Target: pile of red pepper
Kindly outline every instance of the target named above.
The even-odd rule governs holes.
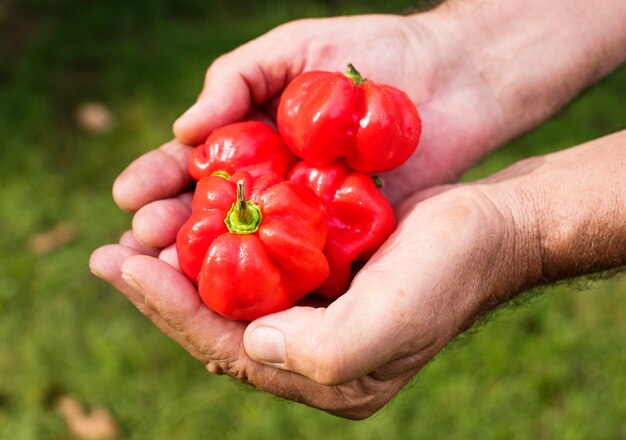
[[[197,183],[193,199],[191,216],[179,231],[176,244],[180,267],[187,277],[197,285],[199,294],[206,305],[221,315],[234,320],[249,320],[290,307],[311,291],[332,299],[344,293],[349,285],[353,263],[367,260],[394,231],[396,222],[392,207],[378,190],[378,179],[369,174],[393,169],[405,162],[415,151],[421,134],[421,122],[415,106],[403,92],[390,86],[364,80],[350,64],[346,74],[316,71],[300,74],[288,85],[281,96],[277,114],[278,131],[259,121],[239,122],[214,130],[205,142],[191,151],[188,170]]]

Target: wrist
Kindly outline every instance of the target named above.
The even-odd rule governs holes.
[[[623,178],[626,159],[626,130],[579,146],[548,155],[524,160],[470,187],[486,194],[504,218],[509,219],[507,233],[511,258],[506,270],[515,275],[500,301],[504,301],[537,285],[622,267],[626,264],[626,184]]]
[[[552,282],[626,266],[626,182],[624,178],[626,159],[626,130],[559,152],[534,159],[531,171],[526,175],[511,180],[510,185],[516,193],[532,199],[530,208],[537,245],[541,255],[541,282]],[[524,186],[524,180],[533,180],[530,196]]]
[[[480,183],[463,188],[476,205],[480,206],[483,214],[483,222],[477,240],[490,240],[495,250],[490,254],[483,254],[488,259],[485,263],[486,270],[481,274],[484,278],[480,289],[476,289],[472,323],[487,312],[542,283],[543,279],[542,269],[542,254],[537,238],[539,225],[536,220],[533,199],[523,193],[518,192],[506,184],[484,184]]]

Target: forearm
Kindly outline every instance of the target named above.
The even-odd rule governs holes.
[[[557,111],[583,89],[598,80],[626,60],[626,3],[622,0],[602,0],[598,2],[583,0],[528,0],[480,1],[450,0],[432,12],[455,38],[466,48],[467,55],[489,85],[502,109],[500,128],[490,142],[489,148],[492,149],[531,128]]]
[[[513,289],[508,296],[535,285],[626,266],[626,130],[618,133],[560,152],[523,161],[486,180],[484,185],[477,185],[490,193],[512,221],[513,246],[511,250],[511,271],[520,277],[519,290]]]

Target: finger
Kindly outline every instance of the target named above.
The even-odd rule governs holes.
[[[174,268],[179,271],[181,271],[178,260],[177,252],[175,244],[169,246],[164,248],[159,255],[159,259],[167,263]]]
[[[302,55],[294,44],[280,51],[275,50],[279,43],[283,48],[283,35],[289,31],[286,27],[282,27],[246,44],[214,61],[207,72],[203,89],[197,102],[176,121],[173,128],[177,138],[184,143],[195,144],[205,139],[213,129],[242,119],[253,107],[261,105],[278,94],[295,74],[303,69]]]
[[[175,196],[181,192],[190,185],[191,181],[187,171],[187,161],[191,147],[184,145],[177,141],[171,141],[158,149],[148,152],[134,161],[118,176],[113,186],[113,197],[120,208],[129,211],[134,211],[152,201]]]
[[[163,248],[175,242],[178,231],[188,218],[191,212],[189,197],[185,197],[185,202],[179,198],[159,200],[149,203],[138,210],[133,218],[132,225],[134,236],[141,243],[146,246],[158,248]]]
[[[145,298],[145,302],[176,334],[176,340],[183,340],[194,347],[194,351],[202,354],[196,358],[203,361],[208,371],[218,374],[224,372],[244,382],[253,381],[252,375],[257,378],[254,383],[258,386],[267,381],[253,372],[258,372],[257,364],[246,356],[242,357],[241,340],[245,323],[227,320],[206,308],[200,299],[195,287],[176,269],[163,261],[144,256],[136,256],[125,261],[122,270],[125,275]],[[166,260],[168,251],[164,250]]]
[[[231,354],[232,347],[237,347],[246,324],[238,321],[229,321],[210,310],[203,304],[194,285],[179,271],[162,261],[151,257],[138,255],[126,260],[121,269],[126,276],[132,280],[138,290],[142,292],[149,307],[158,312],[161,317],[173,328],[186,337],[193,343],[197,343],[199,339],[207,335],[220,335],[220,343],[209,348],[200,343],[198,348],[206,349],[206,355],[210,358],[218,358],[227,354]]]
[[[125,261],[122,268],[144,294],[147,304],[187,341],[193,344],[210,362],[206,362],[209,371],[223,371],[243,382],[252,384],[261,389],[281,397],[299,402],[345,417],[359,419],[367,417],[383,406],[415,373],[407,374],[389,381],[381,381],[369,376],[338,387],[320,385],[301,375],[259,364],[250,359],[242,348],[241,342],[246,323],[224,319],[204,306],[195,289],[180,273],[163,262],[146,256],[134,256]]]
[[[173,329],[156,313],[146,305],[143,295],[131,287],[122,276],[121,267],[124,261],[129,258],[140,254],[137,251],[131,248],[120,245],[106,245],[95,250],[92,254],[89,263],[90,270],[97,276],[110,284],[124,296],[143,314],[147,317],[164,333],[178,343],[193,356],[202,361],[207,360],[195,347],[183,338]]]
[[[365,375],[396,359],[408,356],[414,349],[419,349],[414,342],[407,340],[406,333],[411,330],[414,318],[407,316],[409,310],[415,310],[413,300],[409,298],[408,284],[399,279],[403,274],[415,271],[402,258],[388,259],[385,268],[372,269],[364,268],[360,280],[356,279],[350,290],[326,308],[297,307],[258,319],[249,326],[244,337],[244,345],[247,352],[254,360],[304,375],[322,384],[331,385],[341,384]],[[423,342],[427,346],[433,342]],[[367,277],[367,283],[362,282]]]
[[[156,256],[160,254],[160,250],[155,248],[146,246],[140,243],[135,237],[132,230],[128,230],[120,237],[119,244],[134,250],[141,254],[152,256]]]
[[[372,372],[391,362],[409,357],[412,362],[396,362],[394,374],[401,374],[419,366],[458,333],[463,321],[476,307],[477,296],[464,295],[458,284],[460,277],[472,278],[461,270],[475,270],[474,264],[451,266],[456,260],[456,248],[462,255],[474,246],[472,231],[476,226],[471,213],[457,202],[442,205],[430,198],[400,223],[397,230],[354,279],[349,291],[326,308],[297,307],[260,318],[249,325],[244,336],[244,346],[248,354],[255,360],[304,375],[322,384],[341,384]]]

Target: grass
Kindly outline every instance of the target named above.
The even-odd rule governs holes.
[[[0,225],[0,439],[56,439],[68,437],[63,422],[53,406],[57,395],[70,393],[89,405],[103,404],[111,410],[125,439],[266,438],[351,438],[612,439],[626,437],[626,352],[622,347],[626,332],[626,280],[618,278],[590,282],[581,289],[565,285],[552,287],[492,316],[472,335],[462,337],[439,356],[382,412],[363,423],[346,421],[250,390],[223,377],[211,376],[175,344],[165,338],[125,300],[88,273],[87,261],[92,248],[117,239],[131,219],[115,207],[110,196],[111,182],[131,159],[169,139],[171,121],[193,101],[209,60],[284,21],[301,17],[378,11],[404,11],[410,4],[399,0],[386,3],[383,10],[373,1],[311,0],[295,3],[282,0],[250,1],[163,0],[128,2],[96,2],[24,0],[4,3],[0,8]],[[480,178],[523,157],[567,147],[626,127],[626,69],[621,69],[593,88],[555,118],[491,156],[466,174],[465,180]],[[97,137],[80,132],[72,120],[76,106],[91,99],[108,104],[118,120],[115,130]],[[32,234],[68,220],[79,227],[79,240],[44,255],[33,254],[26,246]]]

